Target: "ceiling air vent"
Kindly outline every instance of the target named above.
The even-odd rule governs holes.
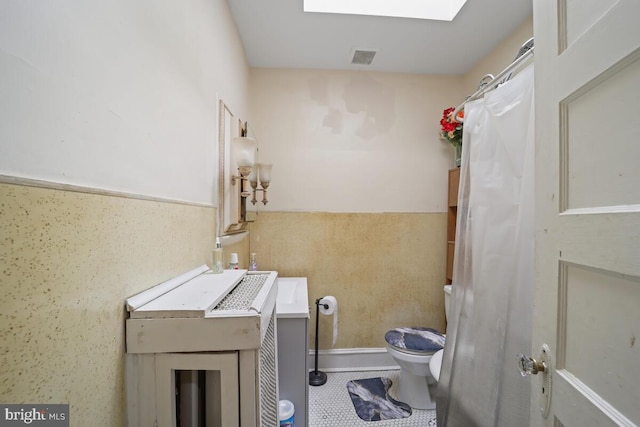
[[[378,50],[366,50],[354,49],[352,52],[351,64],[358,65],[370,65],[372,62]]]

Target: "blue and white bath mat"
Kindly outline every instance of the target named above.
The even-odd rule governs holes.
[[[364,379],[352,380],[347,383],[347,388],[358,417],[365,421],[376,421],[403,418],[411,416],[412,410],[408,404],[394,400],[389,394],[388,391],[392,384],[391,379],[384,377],[377,377]]]

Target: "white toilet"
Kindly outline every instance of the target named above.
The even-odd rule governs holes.
[[[435,409],[435,402],[431,398],[431,394],[429,390],[429,385],[436,385],[436,379],[431,375],[430,362],[433,356],[444,348],[444,335],[430,328],[397,328],[386,332],[385,338],[388,353],[392,356],[401,368],[398,386],[398,399],[416,409]],[[448,311],[449,300],[451,285],[445,285],[445,311]]]

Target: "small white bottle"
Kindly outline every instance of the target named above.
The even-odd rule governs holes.
[[[231,252],[230,257],[229,269],[233,270],[237,270],[239,269],[238,264],[238,257],[237,253],[232,253]]]
[[[224,267],[223,266],[223,251],[219,237],[216,237],[216,245],[213,251],[212,256],[212,265],[211,269],[213,273],[219,274],[223,272]]]
[[[256,257],[256,253],[251,253],[250,256],[250,261],[249,270],[252,271],[257,271],[258,269]]]

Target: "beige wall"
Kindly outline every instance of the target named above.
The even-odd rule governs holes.
[[[225,0],[91,2],[54,0],[43,3],[9,2],[4,8],[0,35],[0,181],[0,253],[0,401],[6,403],[70,403],[72,426],[124,426],[125,399],[124,376],[125,298],[210,261],[216,228],[217,184],[217,98],[221,98],[243,119],[248,118],[247,92],[249,69],[237,30]],[[194,203],[186,204],[115,197],[102,189]],[[48,182],[49,189],[16,184],[16,177]],[[57,190],[70,186],[92,187],[83,193]]]
[[[28,2],[7,2],[2,11],[5,20],[0,27],[0,93],[4,94],[0,108],[0,174],[213,205],[217,205],[217,98],[223,99],[237,117],[247,120],[247,90],[249,71],[240,39],[225,0],[151,1],[128,2],[120,0],[90,4],[81,0],[52,0],[39,4]]]
[[[458,102],[463,96],[460,77],[354,71],[270,69],[252,69],[250,81],[252,128],[258,140],[260,160],[274,163],[268,205],[260,210],[273,211],[372,212],[446,212],[446,170],[453,166],[454,153],[451,145],[439,139],[439,122],[443,109]]]
[[[208,261],[214,238],[216,209],[14,185],[0,184],[0,269],[2,276],[0,287],[0,338],[2,345],[0,380],[0,401],[7,403],[70,403],[71,426],[121,426],[124,419],[124,301],[128,297]]]
[[[384,347],[384,333],[393,327],[417,325],[427,325],[443,331],[445,324],[442,286],[444,282],[446,213],[315,213],[269,212],[260,214],[259,221],[251,225],[251,251],[257,252],[259,267],[276,270],[281,277],[307,277],[310,304],[323,295],[335,295],[339,306],[339,337],[335,348]],[[329,318],[322,316],[320,348],[331,348],[331,326]]]
[[[260,158],[274,163],[268,206],[259,208],[258,220],[251,228],[251,252],[257,252],[259,268],[277,270],[280,276],[304,276],[308,278],[310,304],[323,295],[335,295],[339,304],[339,338],[336,348],[384,347],[384,333],[390,328],[404,326],[430,326],[444,331],[443,289],[445,275],[447,170],[453,166],[453,147],[438,138],[441,111],[462,99],[462,77],[320,70],[251,69],[251,127],[259,140]],[[323,317],[321,348],[329,348],[331,343],[326,334],[333,330]]]

